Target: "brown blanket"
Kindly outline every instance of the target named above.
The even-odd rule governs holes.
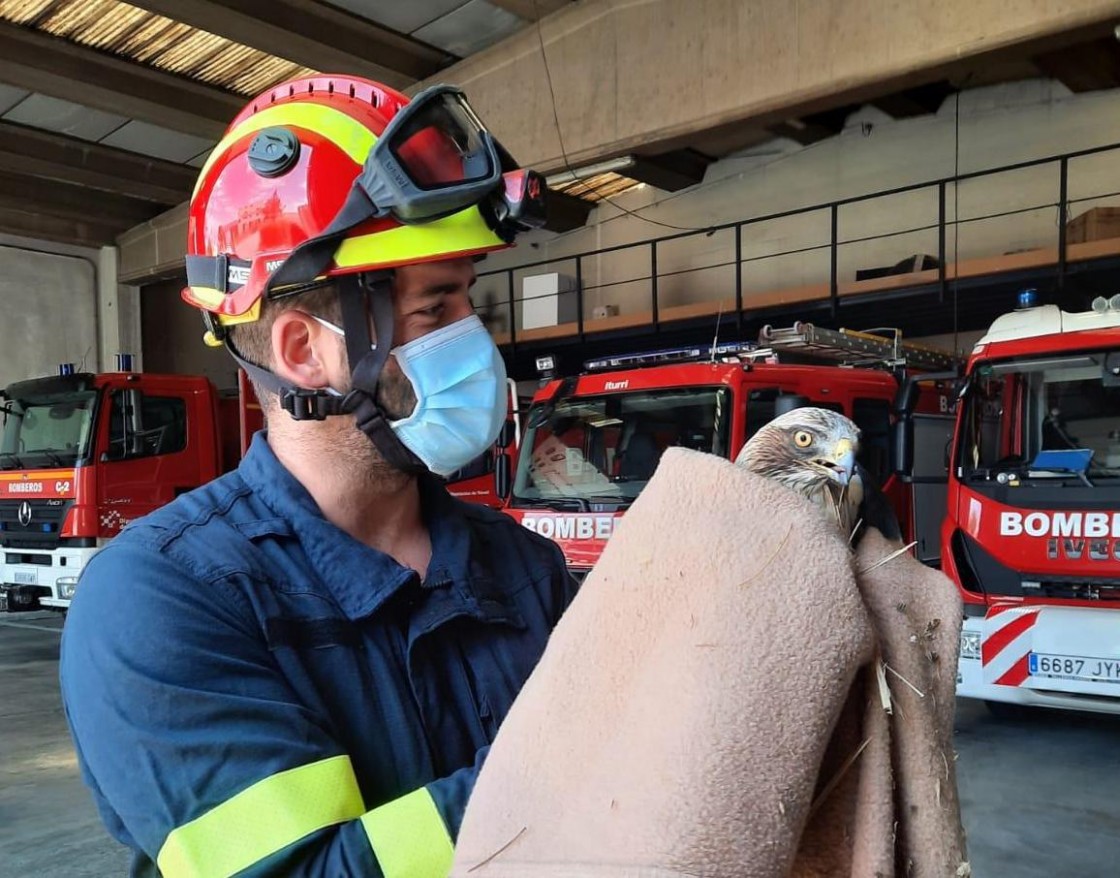
[[[819,510],[782,487],[709,455],[670,449],[555,632],[544,655],[499,732],[467,808],[456,850],[454,876],[844,876],[936,878],[967,875],[950,736],[961,609],[955,590],[945,578],[903,555],[867,572],[895,549],[876,532],[867,533],[857,557]]]

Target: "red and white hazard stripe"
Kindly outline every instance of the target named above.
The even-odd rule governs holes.
[[[995,606],[990,610],[985,621],[984,636],[981,645],[981,656],[984,682],[1000,685],[1020,686],[1029,678],[1028,657],[1031,651],[1032,639],[1031,632],[1038,619],[1041,607],[1025,607],[1014,605]]]

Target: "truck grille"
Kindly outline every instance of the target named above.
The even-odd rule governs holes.
[[[53,549],[59,545],[62,524],[73,501],[55,500],[0,500],[0,546],[12,549]],[[20,509],[26,503],[30,510],[30,518],[20,522]]]
[[[1062,599],[1091,601],[1120,601],[1120,583],[1114,582],[1090,581],[1070,579],[1053,578],[1048,580],[1038,581],[1024,580],[1022,584],[1024,596],[1033,595],[1053,599]]]

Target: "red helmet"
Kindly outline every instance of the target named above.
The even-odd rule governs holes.
[[[318,76],[280,84],[257,98],[237,116],[202,168],[190,204],[187,256],[188,284],[182,298],[206,312],[210,343],[218,343],[224,326],[257,320],[262,297],[281,288],[291,292],[327,277],[484,253],[509,246],[518,231],[543,223],[543,186],[539,175],[520,170],[480,122],[458,90],[445,85],[428,89],[412,100],[390,88],[356,77]],[[298,248],[301,258],[288,260]]]

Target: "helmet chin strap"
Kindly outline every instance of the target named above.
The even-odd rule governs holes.
[[[354,414],[358,428],[369,438],[388,464],[403,472],[415,474],[426,470],[426,465],[403,444],[389,424],[390,417],[376,398],[382,370],[388,359],[392,345],[394,322],[391,291],[392,273],[383,271],[374,273],[342,276],[339,280],[339,294],[352,389],[342,400],[343,410]],[[369,328],[370,315],[378,343],[373,349]]]
[[[354,414],[358,428],[371,440],[387,464],[403,472],[414,474],[426,471],[425,464],[404,445],[390,426],[391,417],[377,400],[379,380],[391,350],[394,324],[391,290],[392,274],[388,271],[346,275],[335,278],[339,297],[352,389],[344,395],[330,388],[309,389],[287,384],[271,371],[247,361],[227,337],[226,346],[235,360],[254,382],[276,393],[282,408],[296,420],[322,420],[332,416]],[[369,328],[371,316],[377,340],[385,340],[374,347]]]

